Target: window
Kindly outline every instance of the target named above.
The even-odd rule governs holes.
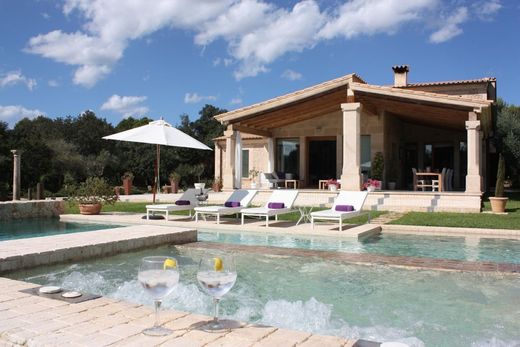
[[[278,171],[285,173],[290,173],[299,176],[299,150],[300,148],[299,139],[277,139],[276,158],[276,167]]]
[[[249,176],[249,150],[242,150],[242,178],[248,178]]]
[[[371,163],[371,136],[369,135],[361,135],[361,171],[362,173],[367,175],[367,177],[370,177]]]
[[[433,145],[431,144],[426,144],[425,143],[424,148],[423,167],[426,169],[428,167],[432,168],[433,162]]]

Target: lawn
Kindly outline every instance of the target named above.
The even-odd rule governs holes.
[[[407,225],[434,226],[459,227],[480,228],[509,229],[516,229],[520,230],[520,192],[513,194],[508,194],[509,200],[506,207],[508,215],[498,215],[487,213],[439,213],[417,212],[411,212],[398,219],[391,222],[390,224]],[[489,199],[484,198],[484,211],[490,211]]]
[[[120,212],[139,213],[146,214],[146,205],[150,205],[150,202],[122,202],[118,201],[113,205],[104,205],[102,211],[103,212]],[[279,216],[279,220],[290,221],[296,222],[300,217],[300,213],[297,211]],[[366,214],[346,220],[345,219],[345,224],[363,224],[367,222],[368,216]],[[79,214],[79,209],[77,205],[73,205],[65,204],[65,214]],[[373,211],[371,213],[371,218],[375,218],[387,212]],[[173,212],[170,214],[184,215],[188,215],[189,211],[179,211]],[[313,211],[318,211],[324,208],[314,208]]]

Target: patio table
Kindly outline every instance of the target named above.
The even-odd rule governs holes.
[[[313,208],[312,206],[301,206],[297,207],[300,213],[300,217],[297,222],[296,225],[298,225],[301,223],[299,222],[308,223],[311,221],[310,214],[312,212]]]
[[[421,176],[428,177],[435,177],[438,181],[439,182],[438,189],[439,191],[443,191],[442,178],[442,173],[428,172],[418,172],[417,171],[416,176],[421,177]],[[433,184],[431,185],[421,185],[424,187],[431,187],[433,190]]]

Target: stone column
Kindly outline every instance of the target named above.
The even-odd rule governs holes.
[[[336,135],[336,159],[337,163],[336,168],[336,178],[341,178],[343,166],[343,139],[342,135]]]
[[[362,108],[360,103],[345,103],[341,105],[343,113],[343,168],[341,178],[341,189],[345,190],[358,191],[361,189],[362,179],[360,168],[360,159],[361,143],[360,145],[361,111]]]
[[[21,184],[21,175],[20,162],[21,160],[19,152],[16,150],[10,150],[13,155],[13,200],[20,200]]]
[[[221,163],[222,155],[222,149],[220,145],[216,142],[215,141],[214,158],[214,177],[215,179],[220,178],[222,181],[222,161]]]
[[[466,188],[466,192],[477,193],[481,193],[481,184],[482,178],[480,174],[480,164],[481,154],[480,154],[482,147],[480,141],[481,141],[480,130],[480,121],[476,120],[466,121],[467,137],[467,165]]]
[[[299,179],[303,181],[303,185],[307,185],[307,179],[306,175],[307,167],[308,150],[306,138],[305,136],[300,136],[299,139],[299,145],[300,149],[299,154]]]
[[[226,137],[225,165],[223,167],[223,189],[234,189],[235,160],[236,142],[236,133],[232,130],[227,130],[223,133]]]

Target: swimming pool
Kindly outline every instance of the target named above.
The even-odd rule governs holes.
[[[338,239],[321,237],[303,237],[243,232],[235,232],[198,229],[198,241],[206,241],[259,246],[273,246],[291,248],[299,248],[317,250],[328,250],[355,253],[370,253],[394,256],[402,256],[425,257],[443,259],[478,261],[488,261],[502,263],[520,263],[520,239],[482,238],[478,239],[452,236],[441,236],[383,233],[360,240],[354,239]]]
[[[379,341],[397,340],[415,346],[510,346],[519,344],[518,330],[520,277],[516,275],[503,276],[468,272],[445,272],[425,270],[411,270],[381,266],[361,266],[309,258],[262,255],[239,252],[236,256],[238,279],[235,286],[222,302],[222,312],[224,317],[310,332]],[[40,284],[51,284],[148,305],[153,304],[137,281],[137,271],[141,257],[152,255],[169,255],[178,258],[181,276],[180,283],[172,295],[165,300],[164,307],[211,315],[212,300],[199,289],[196,280],[197,263],[204,251],[182,247],[164,247],[73,264],[40,268],[11,274],[10,277]]]
[[[28,238],[64,234],[114,228],[121,227],[121,225],[87,223],[63,222],[56,218],[48,218],[38,219],[34,219],[14,220],[6,222],[0,222],[0,241]]]

